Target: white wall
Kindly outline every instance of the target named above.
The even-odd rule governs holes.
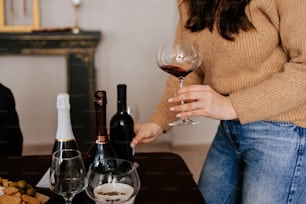
[[[108,119],[116,110],[116,83],[124,83],[128,84],[128,101],[137,102],[139,109],[141,122],[147,121],[163,92],[167,75],[155,66],[155,52],[160,42],[173,40],[177,17],[176,0],[84,0],[80,12],[80,27],[87,30],[101,30],[102,38],[96,56],[97,82],[97,88],[108,90]],[[0,82],[10,87],[15,95],[21,124],[25,139],[24,144],[53,143],[56,129],[56,115],[55,102],[57,93],[66,91],[65,79],[66,75],[64,57],[56,56],[33,56],[29,57],[11,56],[0,56]],[[173,144],[189,144],[210,143],[216,130],[216,121],[200,118],[201,124],[196,126],[175,128],[167,134],[159,140],[171,140]],[[74,22],[74,10],[69,0],[41,0],[41,27],[47,28],[72,26]]]

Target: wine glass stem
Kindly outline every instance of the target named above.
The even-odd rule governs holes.
[[[72,204],[72,200],[67,200],[66,199],[65,204]]]
[[[73,197],[67,197],[69,198],[65,198],[65,204],[72,204]]]
[[[179,77],[179,88],[182,88],[184,85],[184,77]],[[183,99],[180,103],[181,103],[182,106],[184,103]]]

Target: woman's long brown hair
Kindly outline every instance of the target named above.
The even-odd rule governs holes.
[[[234,40],[234,35],[239,33],[240,29],[245,31],[254,28],[252,24],[245,14],[245,8],[251,0],[186,0],[189,7],[189,17],[184,27],[192,32],[196,32],[208,28],[211,32],[215,23],[217,27],[218,31],[222,37],[228,40]]]

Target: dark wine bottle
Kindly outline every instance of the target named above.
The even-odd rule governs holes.
[[[111,145],[109,141],[109,138],[107,132],[106,108],[107,100],[107,98],[106,93],[107,92],[99,90],[95,92],[94,101],[96,120],[96,130],[95,134],[96,138],[87,155],[87,157],[85,161],[85,165],[88,170],[89,165],[95,161],[98,161],[102,159],[113,158],[117,158],[116,153]]]
[[[134,133],[134,122],[132,118],[127,112],[127,96],[126,92],[127,86],[124,84],[118,84],[117,87],[117,111],[115,115],[111,118],[110,125],[110,136],[111,144],[115,150],[117,154],[118,158],[125,159],[131,161],[133,161],[133,150],[130,145],[131,142],[135,134]]]
[[[72,129],[70,114],[70,108],[69,95],[66,93],[61,93],[57,95],[57,103],[56,108],[57,106],[58,119],[56,136],[52,152],[54,152],[63,149],[79,149],[74,135]]]

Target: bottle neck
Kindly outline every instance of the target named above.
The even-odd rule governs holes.
[[[126,102],[122,101],[118,101],[117,104],[117,112],[122,113],[123,112],[127,112],[127,107]]]
[[[127,101],[126,86],[118,86],[117,91],[117,112],[127,112]]]
[[[99,145],[102,144],[106,144],[110,141],[109,140],[108,136],[97,136],[96,139],[95,143]]]
[[[66,108],[59,108],[58,111],[58,122],[57,126],[56,139],[60,141],[65,141],[74,140],[75,138],[73,134],[71,122],[70,115],[70,110],[67,106]]]
[[[95,106],[96,110],[96,143],[100,143],[104,144],[109,142],[108,135],[107,136],[106,115],[106,104],[100,105],[96,104]]]

